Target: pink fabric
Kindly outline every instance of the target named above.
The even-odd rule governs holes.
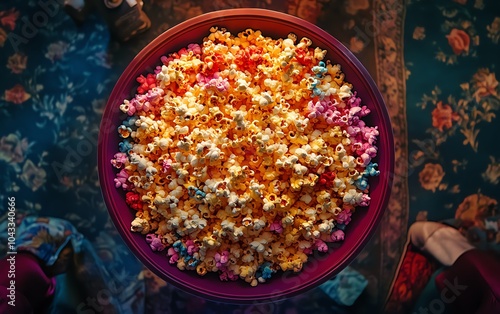
[[[492,253],[475,249],[466,252],[459,257],[453,265],[445,270],[436,277],[436,284],[442,295],[444,294],[450,301],[450,307],[457,313],[470,313],[483,314],[500,313],[500,259]]]
[[[56,282],[55,278],[50,278],[46,276],[39,263],[37,258],[29,252],[19,252],[15,257],[15,278],[8,278],[8,274],[10,266],[9,255],[0,261],[0,313],[37,313],[48,307],[54,295]],[[9,292],[10,280],[15,280],[15,289],[16,293],[15,304],[15,308],[7,303],[11,300],[6,297]]]

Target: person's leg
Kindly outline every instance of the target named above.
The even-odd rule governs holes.
[[[423,252],[426,252],[438,260],[443,266],[450,266],[464,253],[474,248],[460,232],[454,228],[440,223],[427,221],[425,222],[415,222],[410,228],[408,234],[412,244]]]
[[[427,284],[418,297],[413,309],[410,313],[414,314],[425,313],[433,313],[450,314],[454,313],[448,304],[448,303],[441,299],[441,295],[439,290],[436,284],[436,278],[443,272],[444,268],[442,267],[433,273]]]
[[[421,250],[431,255],[446,267],[431,280],[428,285],[430,294],[422,297],[422,303],[415,307],[416,313],[427,303],[437,311],[437,307],[449,309],[457,313],[500,313],[500,260],[499,256],[492,252],[476,249],[457,229],[435,222],[417,222],[410,227],[409,236],[412,243]]]
[[[6,257],[0,260],[0,286],[0,290],[10,288],[11,282],[15,289],[15,307],[8,304],[8,299],[6,294],[0,295],[0,313],[25,313],[31,313],[27,308],[31,308],[33,311],[45,308],[49,305],[53,298],[56,283],[54,278],[48,277],[42,269],[40,260],[34,255],[28,252],[18,252],[17,254]],[[15,277],[9,278],[8,274],[12,262],[8,259],[14,257],[15,264]],[[23,309],[21,312],[16,311]]]
[[[500,313],[500,257],[497,252],[474,249],[476,250],[470,250],[460,256],[452,266],[447,268],[437,276],[435,282],[439,292],[449,303],[450,307],[456,312],[481,314]]]

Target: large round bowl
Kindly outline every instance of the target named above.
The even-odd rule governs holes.
[[[125,242],[143,264],[164,280],[190,293],[212,300],[233,303],[243,303],[276,301],[302,293],[318,285],[331,278],[347,266],[363,248],[375,231],[386,207],[390,193],[394,163],[394,146],[391,126],[386,107],[376,85],[367,71],[352,53],[337,40],[325,31],[306,21],[283,13],[259,9],[232,9],[209,13],[193,18],[170,29],[159,36],[148,45],[132,60],[115,85],[105,109],[101,126],[98,148],[99,177],[104,199],[112,219]],[[224,27],[234,34],[249,28],[262,30],[263,35],[275,38],[286,38],[291,31],[300,38],[307,37],[313,41],[313,45],[328,50],[327,59],[340,64],[348,82],[352,83],[364,103],[373,112],[364,119],[368,125],[378,125],[380,133],[378,141],[379,153],[375,161],[379,163],[380,176],[369,178],[371,203],[368,208],[359,208],[353,216],[352,222],[347,226],[345,240],[327,253],[318,253],[311,255],[309,261],[300,273],[278,272],[268,282],[252,287],[242,280],[231,282],[221,282],[216,274],[210,274],[201,278],[195,271],[179,271],[175,265],[169,264],[165,251],[158,253],[151,250],[143,235],[130,231],[130,225],[135,216],[133,211],[126,204],[123,191],[115,188],[113,180],[115,176],[115,169],[111,166],[110,161],[118,150],[119,137],[116,129],[125,118],[118,108],[123,100],[133,97],[137,85],[135,78],[142,74],[151,73],[160,62],[160,57],[170,52],[175,52],[191,43],[200,43],[212,26]]]

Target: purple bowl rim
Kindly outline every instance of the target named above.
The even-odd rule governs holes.
[[[112,111],[111,103],[119,97],[119,86],[130,80],[131,75],[141,70],[145,71],[147,66],[141,63],[156,52],[154,48],[169,38],[182,35],[184,29],[201,22],[213,21],[213,25],[216,25],[217,20],[229,18],[262,19],[267,21],[271,18],[273,22],[287,24],[292,23],[307,30],[326,42],[333,42],[343,62],[352,63],[352,69],[364,84],[364,88],[371,94],[371,98],[378,104],[377,112],[381,125],[391,126],[391,122],[383,99],[378,88],[370,74],[354,54],[333,36],[317,26],[300,18],[284,13],[265,9],[249,8],[239,8],[210,12],[197,16],[176,25],[156,37],[137,54],[120,76],[108,99],[103,115],[100,128],[101,130],[107,127],[105,119]],[[157,274],[161,274],[166,277],[168,282],[187,292],[200,297],[221,302],[245,304],[270,302],[278,296],[263,295],[259,296],[254,295],[237,297],[223,293],[217,293],[213,291],[201,292],[194,284],[178,281],[146,257],[133,238],[133,234],[129,231],[129,226],[122,221],[115,210],[114,201],[105,193],[111,189],[116,189],[113,184],[103,177],[105,167],[109,167],[109,161],[104,161],[105,149],[104,145],[109,134],[100,132],[98,143],[98,175],[104,200],[114,224],[127,246],[142,263]],[[322,276],[297,287],[280,292],[278,299],[282,300],[302,293],[324,282],[343,269],[359,254],[373,235],[382,218],[388,203],[392,185],[394,169],[394,142],[392,128],[388,127],[386,132],[380,134],[378,142],[384,142],[391,151],[390,156],[384,156],[384,161],[389,167],[380,176],[381,194],[383,198],[379,209],[372,220],[368,223],[367,231],[362,233],[353,248],[349,249],[337,265]]]

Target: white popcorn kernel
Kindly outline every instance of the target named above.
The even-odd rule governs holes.
[[[344,98],[352,96],[351,88],[347,85],[345,84],[341,86],[338,94],[341,99]]]
[[[143,234],[145,234],[149,233],[150,228],[149,223],[146,219],[142,219],[142,218],[137,217],[132,221],[131,226],[131,231],[135,232],[139,232]]]
[[[290,215],[286,215],[288,216],[283,217],[281,221],[283,226],[287,226],[293,224],[294,218],[294,217]]]
[[[309,204],[312,200],[312,198],[310,194],[305,194],[301,196],[300,200],[307,204]]]
[[[298,163],[293,166],[293,167],[295,174],[297,174],[299,176],[303,176],[307,173],[308,169],[307,167],[302,165]]]

